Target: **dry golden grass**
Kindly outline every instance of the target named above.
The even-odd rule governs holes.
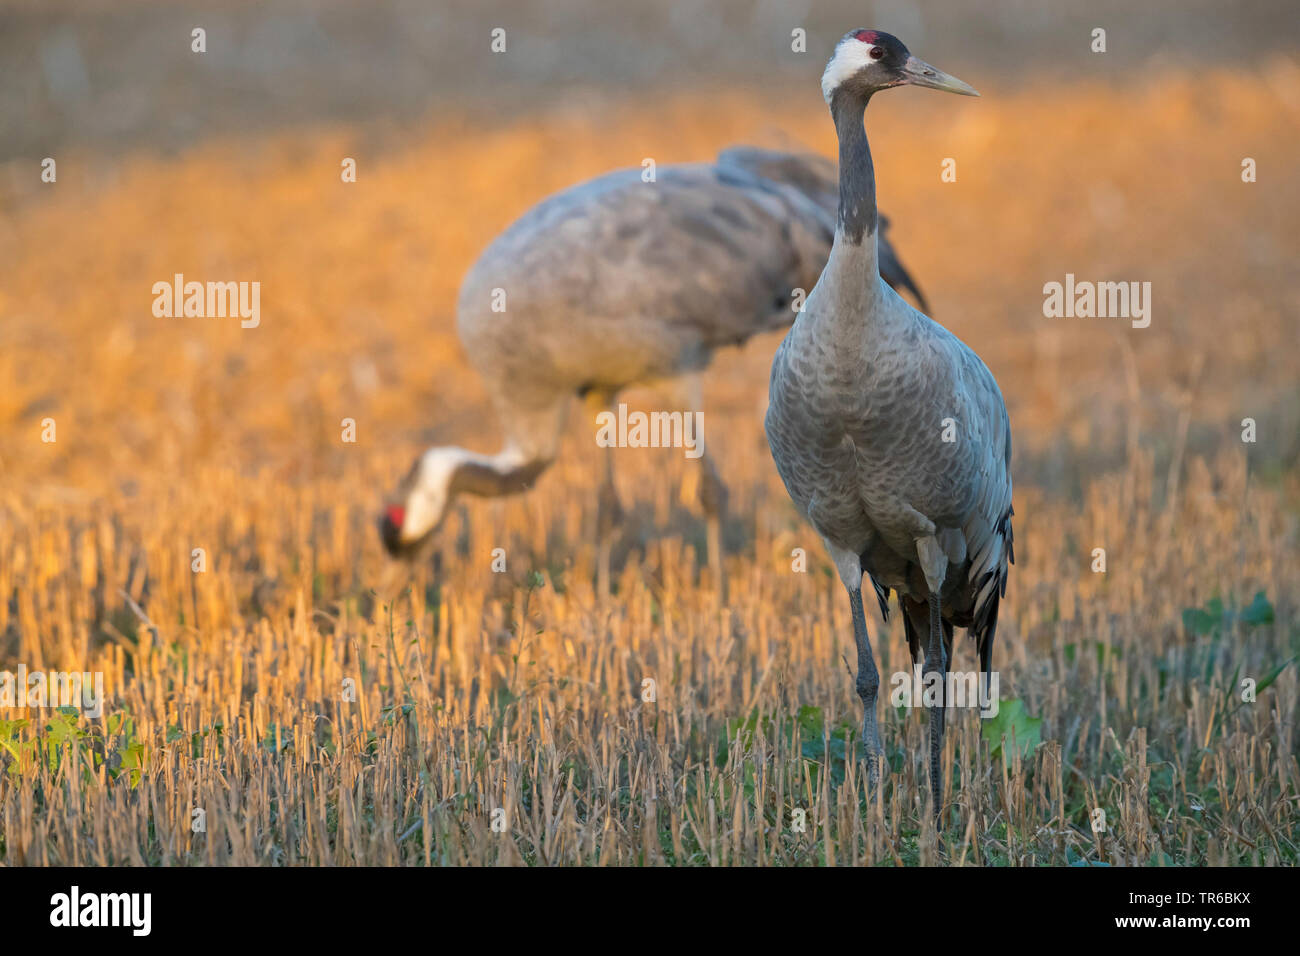
[[[451,307],[462,270],[494,233],[541,195],[613,166],[703,158],[729,142],[793,140],[830,153],[834,135],[815,97],[771,104],[737,95],[570,109],[494,130],[439,116],[420,139],[340,130],[202,146],[180,157],[61,158],[58,187],[10,188],[0,256],[0,667],[105,672],[109,699],[103,719],[1,713],[11,750],[0,750],[0,860],[7,864],[790,863],[1297,863],[1297,667],[1293,663],[1248,705],[1233,677],[1262,680],[1299,651],[1296,448],[1297,193],[1281,180],[1300,142],[1295,68],[1279,64],[1205,84],[1174,75],[1140,89],[989,90],[976,105],[916,93],[880,97],[869,117],[884,209],[939,318],[978,350],[1001,381],[1016,432],[1016,556],[995,654],[1004,696],[1042,720],[1040,747],[992,751],[973,713],[958,714],[944,743],[949,825],[938,842],[927,819],[923,713],[882,707],[882,731],[893,769],[877,802],[868,801],[854,735],[860,709],[845,659],[853,644],[843,592],[771,468],[759,423],[773,336],[718,359],[706,390],[706,435],[732,491],[726,608],[697,564],[704,528],[692,508],[692,467],[671,452],[626,450],[619,458],[621,493],[633,516],[620,542],[616,601],[602,608],[592,592],[596,457],[588,424],[575,414],[562,459],[525,498],[461,504],[442,531],[436,565],[390,591],[372,519],[379,497],[422,444],[451,440],[488,450],[500,434],[455,342]],[[1042,284],[1072,271],[1082,278],[1151,280],[1156,301],[1152,327],[1041,317]],[[262,281],[262,324],[152,317],[150,286],[173,275]],[[1188,631],[1181,614],[1215,597],[1241,608],[1260,590],[1273,602],[1273,622]],[[883,676],[909,667],[900,622],[869,622]],[[339,184],[341,157],[359,158],[360,182]],[[1241,156],[1259,160],[1260,183],[1239,182]],[[958,158],[958,184],[938,182],[943,156]],[[1259,445],[1238,440],[1245,416],[1259,420]],[[809,550],[809,574],[790,572],[792,548]],[[338,441],[343,417],[358,421],[358,444]],[[1107,548],[1107,574],[1089,571],[1093,547]],[[58,442],[39,441],[43,418],[57,420]],[[490,572],[495,547],[507,549],[509,572]],[[207,550],[207,572],[189,570],[194,547]],[[194,807],[206,810],[206,833],[190,831]],[[641,701],[643,679],[656,680],[657,701]],[[1095,807],[1107,811],[1105,833],[1089,826]],[[963,639],[956,664],[975,666]]]

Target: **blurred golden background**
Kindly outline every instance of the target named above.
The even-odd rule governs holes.
[[[734,141],[834,153],[834,134],[816,86],[825,54],[844,27],[867,15],[851,5],[711,4],[628,5],[599,12],[574,1],[522,6],[465,4],[272,5],[123,3],[105,7],[13,2],[2,8],[6,104],[0,115],[0,314],[3,318],[2,474],[87,487],[212,462],[338,470],[361,449],[337,443],[338,419],[355,417],[362,449],[381,450],[446,435],[468,416],[478,434],[482,396],[457,351],[451,308],[463,270],[495,234],[540,197],[614,167],[706,159]],[[1080,475],[1116,466],[1132,426],[1160,457],[1174,453],[1182,407],[1190,401],[1189,447],[1206,451],[1239,432],[1243,416],[1261,423],[1256,464],[1276,469],[1294,463],[1299,431],[1293,350],[1297,311],[1294,151],[1300,108],[1300,67],[1282,50],[1282,5],[1248,4],[1229,17],[1215,4],[1072,10],[1072,5],[880,3],[875,12],[927,58],[981,85],[983,100],[955,106],[929,94],[879,97],[868,117],[884,207],[903,255],[933,299],[935,317],[975,347],[1002,381],[1017,433],[1017,473],[1078,493]],[[154,318],[151,284],[176,274],[261,281],[265,321],[255,331],[217,320]],[[1042,285],[1065,275],[1152,282],[1155,314],[1150,329],[1132,331],[1120,320],[1043,318]],[[736,396],[738,420],[755,420],[775,337],[723,358],[709,381]],[[35,420],[56,417],[65,437],[54,447],[32,446]],[[512,28],[506,55],[488,53],[488,30],[499,20]],[[208,54],[189,52],[189,26],[207,21]],[[1089,52],[1091,22],[1107,24],[1109,52]],[[789,52],[791,23],[809,29],[809,53]],[[359,182],[340,182],[342,157],[358,160]],[[58,183],[41,183],[40,160],[57,159]],[[958,182],[940,182],[939,162],[957,158]],[[1241,182],[1242,158],[1257,160],[1259,182]],[[715,415],[729,408],[726,395],[710,396]]]
[[[526,498],[461,504],[402,611],[414,650],[389,649],[390,623],[372,594],[387,566],[372,525],[379,498],[421,448],[437,441],[494,451],[501,432],[455,338],[454,301],[461,275],[491,238],[542,196],[615,167],[707,159],[735,142],[836,153],[817,79],[835,39],[852,26],[883,28],[984,94],[967,102],[911,90],[878,97],[866,114],[881,198],[898,250],[932,302],[932,315],[978,351],[1000,382],[1014,426],[1017,556],[998,640],[1004,688],[1044,718],[1056,770],[1074,760],[1128,801],[1131,781],[1105,772],[1104,727],[1173,740],[1171,795],[1225,773],[1216,806],[1247,781],[1269,780],[1265,818],[1294,828],[1295,756],[1295,667],[1276,681],[1277,706],[1226,720],[1222,710],[1152,692],[1156,672],[1180,673],[1194,645],[1179,616],[1217,595],[1243,606],[1261,589],[1276,606],[1269,634],[1227,633],[1212,671],[1264,673],[1300,649],[1297,635],[1300,255],[1300,79],[1290,3],[668,3],[160,3],[79,4],[8,0],[0,11],[0,666],[99,668],[158,754],[173,723],[188,734],[249,709],[251,752],[289,773],[259,746],[269,722],[310,738],[313,713],[333,713],[336,678],[371,666],[361,726],[404,771],[381,815],[402,831],[416,813],[431,833],[448,797],[416,773],[431,738],[497,719],[568,747],[602,738],[572,714],[628,711],[645,668],[692,659],[678,689],[680,740],[658,733],[665,793],[682,784],[673,761],[693,753],[693,720],[712,733],[756,707],[777,715],[812,704],[852,716],[856,702],[838,657],[852,640],[827,568],[803,581],[788,573],[791,547],[821,548],[795,516],[771,464],[760,425],[775,334],[719,356],[706,380],[706,435],[734,498],[727,533],[734,617],[716,618],[692,582],[703,531],[680,455],[644,450],[620,455],[620,492],[636,517],[619,546],[623,610],[611,621],[588,602],[598,453],[583,415],[572,415],[562,458]],[[1064,860],[1065,844],[1102,856],[1057,792],[999,805],[996,781],[970,797],[972,860]],[[1123,860],[1277,862],[1296,846],[1246,850],[1187,810],[1124,834]],[[173,277],[261,281],[261,323],[153,316],[151,286]],[[1078,278],[1151,282],[1153,321],[1043,317],[1043,283]],[[889,860],[924,815],[884,821],[858,844],[861,822],[821,785],[831,834],[857,858]],[[402,691],[392,672],[414,653],[439,676],[408,699],[442,707],[419,746],[379,718]],[[499,682],[524,699],[509,662],[527,622],[536,674],[585,680],[502,716],[481,689]],[[69,862],[98,822],[41,823],[15,809],[27,862]],[[582,841],[604,824],[575,809],[567,861],[651,859],[656,851],[620,830],[608,860]],[[368,754],[336,755],[303,772],[346,792]],[[407,846],[357,833],[348,837],[354,861],[406,862]],[[109,858],[176,861],[197,850],[155,846],[143,830]],[[871,618],[883,668],[906,666],[899,623]],[[923,793],[910,769],[924,723],[900,717],[885,734],[911,734],[896,793]],[[489,844],[458,830],[452,861],[497,860]],[[346,844],[306,842],[286,858],[331,861]],[[738,826],[734,859],[758,859],[753,820]],[[487,552],[500,544],[513,555],[508,581],[487,572]],[[979,749],[974,724],[951,736],[949,758]],[[1238,732],[1269,743],[1257,767],[1233,739]],[[206,577],[189,573],[191,547],[206,546],[212,565]],[[1070,650],[1095,643],[1128,651],[1126,662]],[[1029,850],[985,823],[1024,824]],[[0,783],[0,806],[23,807],[21,788]],[[1096,546],[1110,553],[1105,580],[1088,570]],[[508,53],[488,52],[492,27],[507,28]],[[255,787],[256,765],[240,765],[231,786]],[[790,52],[790,29],[808,29],[808,53]],[[207,29],[208,54],[190,53],[192,27]],[[1107,29],[1108,53],[1089,51],[1093,27]],[[269,862],[245,839],[234,861]],[[357,444],[340,442],[341,419],[357,421]],[[357,183],[340,182],[343,158],[357,159]],[[40,181],[42,158],[57,160],[57,183]],[[1258,443],[1241,442],[1242,419],[1257,420]],[[940,182],[943,158],[957,159],[957,182]],[[1231,693],[1215,676],[1192,694]],[[1258,182],[1242,182],[1243,158],[1257,161]],[[41,442],[44,419],[57,421],[57,442]],[[556,587],[527,590],[532,568]],[[506,775],[468,789],[510,788]],[[193,786],[221,788],[199,767]]]

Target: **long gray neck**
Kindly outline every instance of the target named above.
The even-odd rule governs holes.
[[[869,236],[874,258],[875,236],[878,222],[874,170],[869,145],[863,123],[864,113],[869,97],[839,89],[833,97],[831,107],[839,142],[839,228],[846,240],[854,244],[867,245],[865,241]]]
[[[839,141],[839,194],[838,221],[830,255],[818,285],[824,300],[835,304],[823,320],[842,330],[846,341],[860,341],[863,325],[875,325],[880,319],[882,300],[886,295],[879,274],[877,243],[878,221],[874,169],[862,118],[870,95],[838,90],[832,97],[831,109]]]

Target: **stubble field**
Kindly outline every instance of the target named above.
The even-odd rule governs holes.
[[[1134,87],[992,88],[970,103],[913,91],[878,97],[866,117],[891,236],[944,323],[979,352],[999,380],[1014,424],[1016,557],[995,650],[1003,706],[993,723],[959,712],[945,740],[946,828],[936,837],[926,806],[925,712],[882,705],[882,735],[892,768],[876,800],[866,793],[847,601],[814,533],[796,516],[771,465],[760,425],[774,335],[719,357],[706,379],[704,439],[731,491],[725,604],[705,570],[694,466],[674,450],[620,450],[615,465],[628,520],[617,547],[615,599],[595,598],[593,534],[599,461],[592,422],[575,407],[561,458],[528,496],[459,503],[441,532],[434,561],[406,579],[384,557],[373,525],[380,497],[426,444],[450,442],[493,451],[501,433],[455,339],[452,308],[460,275],[489,239],[540,196],[613,167],[707,158],[734,141],[834,151],[834,132],[817,96],[771,102],[740,93],[566,106],[485,127],[462,115],[431,115],[423,132],[328,127],[217,140],[175,154],[65,155],[54,186],[12,163],[0,173],[0,669],[104,672],[104,715],[0,710],[0,862],[7,864],[1295,864],[1300,856],[1300,768],[1297,764],[1300,500],[1296,342],[1300,203],[1292,174],[1300,137],[1300,72],[1281,59],[1248,73],[1166,74]],[[1066,276],[1152,282],[1152,322],[1044,318],[1042,285]],[[262,282],[262,322],[153,316],[151,286],[174,275]],[[867,608],[882,679],[909,666],[901,622]],[[342,157],[358,159],[358,183],[340,183]],[[957,158],[957,183],[939,181],[942,158]],[[961,637],[956,666],[975,667],[974,649]],[[1241,182],[1242,158],[1257,160],[1258,183]],[[792,571],[793,549],[808,551],[808,572]],[[1242,442],[1243,418],[1256,420],[1257,442]],[[356,421],[356,443],[341,441],[343,418]],[[494,548],[505,549],[507,572],[492,572]]]

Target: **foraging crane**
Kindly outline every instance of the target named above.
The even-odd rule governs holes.
[[[832,250],[823,273],[773,359],[765,428],[777,469],[795,505],[821,536],[849,595],[858,659],[857,690],[864,706],[863,734],[870,782],[877,783],[883,753],[874,711],[879,681],[867,631],[861,593],[863,574],[869,575],[886,619],[890,589],[898,591],[913,663],[919,663],[924,633],[926,688],[939,691],[929,717],[931,794],[937,823],[942,809],[941,755],[947,671],[955,626],[966,628],[976,641],[986,692],[998,611],[1012,557],[1010,421],[996,380],[976,354],[950,332],[909,305],[877,277],[878,226],[873,165],[862,119],[870,97],[878,91],[908,84],[975,96],[975,89],[915,58],[895,36],[862,29],[842,37],[823,74],[822,89],[836,126],[839,143],[839,207]]]
[[[576,394],[607,408],[626,385],[690,377],[675,395],[686,409],[700,408],[698,374],[721,346],[743,343],[756,333],[789,325],[793,290],[809,288],[827,259],[834,229],[836,182],[833,164],[822,158],[733,146],[714,163],[660,167],[656,182],[643,182],[640,168],[611,173],[544,199],[494,240],[467,273],[458,300],[458,331],[470,361],[485,381],[506,434],[505,448],[491,456],[456,447],[432,447],[421,455],[386,504],[380,521],[381,539],[392,556],[410,559],[421,557],[456,495],[499,496],[528,489],[555,457],[570,397]],[[608,596],[610,549],[620,510],[613,480],[612,448],[607,450],[597,516],[598,592]],[[700,499],[708,520],[708,557],[714,581],[721,587],[721,523],[727,492],[708,455],[704,453]],[[882,237],[880,262],[888,280],[923,298]]]

